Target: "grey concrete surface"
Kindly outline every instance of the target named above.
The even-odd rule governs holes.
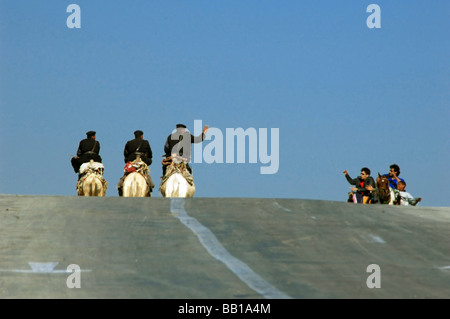
[[[114,298],[177,299],[347,299],[352,298],[379,299],[450,298],[450,207],[404,207],[380,205],[359,205],[343,202],[294,199],[195,198],[185,199],[104,197],[100,198],[84,198],[72,196],[38,196],[0,195],[0,299],[82,299]],[[368,288],[368,277],[370,282],[380,282],[380,288]],[[368,265],[379,265],[379,272],[372,273]],[[69,288],[67,282],[80,283],[80,288]],[[78,265],[81,272],[73,272],[68,265]],[[379,275],[379,281],[372,281],[375,274]]]

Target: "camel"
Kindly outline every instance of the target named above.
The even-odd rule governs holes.
[[[167,168],[165,176],[161,178],[160,192],[163,197],[176,197],[180,198],[193,197],[195,193],[195,186],[192,175],[187,170],[185,162],[179,162],[173,161]]]
[[[108,183],[103,176],[103,171],[104,167],[102,163],[95,162],[91,159],[89,163],[84,163],[80,168],[80,173],[82,175],[77,183],[77,192],[78,196],[91,196],[104,197],[106,193]]]
[[[141,160],[140,155],[138,155],[136,159],[127,166],[135,171],[128,173],[123,182],[123,197],[151,197],[152,193],[150,187],[147,182],[147,178],[151,180],[150,176],[150,172],[146,163]],[[150,183],[154,186],[153,182]]]
[[[123,197],[151,197],[151,193],[149,187],[145,178],[141,173],[137,172],[133,172],[128,174],[124,181],[123,188]]]

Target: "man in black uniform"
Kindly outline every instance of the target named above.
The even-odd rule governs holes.
[[[140,155],[141,159],[149,166],[151,165],[152,161],[152,151],[150,145],[148,141],[143,139],[143,132],[140,130],[134,131],[135,139],[128,141],[125,146],[124,151],[124,163],[130,162],[136,159],[137,155]]]
[[[135,139],[127,141],[124,150],[124,162],[126,163],[134,161],[139,154],[141,159],[141,160],[149,166],[152,164],[152,152],[151,147],[149,141],[143,138],[143,131],[138,130],[134,132]],[[117,185],[119,196],[122,196],[123,184],[126,174],[124,174]],[[151,188],[150,193],[155,185],[151,179],[150,175],[147,175],[147,182]]]
[[[100,143],[96,139],[96,131],[90,131],[86,133],[87,138],[80,141],[79,146],[77,152],[77,156],[71,159],[71,163],[75,172],[75,173],[79,173],[79,170],[82,164],[89,162],[92,158],[96,162],[102,163],[102,159],[99,154],[100,150]]]
[[[189,164],[191,157],[191,143],[198,143],[202,142],[205,138],[205,134],[209,127],[205,125],[201,135],[197,136],[193,136],[191,133],[186,131],[186,125],[182,124],[176,124],[176,131],[167,137],[164,147],[165,157],[167,158],[174,155],[183,157],[186,162],[186,166],[190,174],[192,174],[192,170]],[[162,167],[164,177],[166,170],[168,165],[163,164]]]

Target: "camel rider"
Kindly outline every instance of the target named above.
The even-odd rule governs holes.
[[[150,145],[148,141],[143,139],[143,131],[139,130],[134,132],[135,139],[129,140],[126,144],[124,150],[124,163],[130,162],[136,159],[137,155],[140,155],[141,159],[149,166],[151,165],[152,161],[152,151]]]
[[[399,165],[395,164],[391,164],[390,167],[389,173],[383,175],[387,177],[388,177],[390,187],[393,189],[397,189],[397,186],[400,181],[404,182],[404,180],[403,178],[399,178],[400,173],[400,169]]]
[[[88,163],[92,158],[96,162],[102,163],[102,159],[99,154],[100,150],[100,143],[96,139],[96,131],[88,131],[86,134],[87,138],[80,141],[76,156],[71,158],[71,163],[75,173],[79,173],[80,168],[83,163]]]
[[[405,182],[404,179],[399,177],[400,173],[400,169],[399,165],[395,164],[391,164],[390,167],[389,173],[383,175],[383,176],[388,177],[389,183],[389,187],[393,189],[393,190],[397,190],[398,183],[401,182]],[[366,188],[371,191],[375,189],[375,187],[368,186],[370,187]]]
[[[134,161],[139,154],[141,160],[149,166],[152,164],[152,150],[149,141],[143,138],[143,131],[137,129],[134,133],[135,139],[127,141],[124,150],[124,162],[127,163]],[[117,185],[119,196],[123,196],[122,195],[123,182],[127,174],[125,172]],[[154,186],[155,186],[151,179],[150,175],[146,174],[147,183],[150,187],[151,192]]]
[[[191,157],[191,143],[201,143],[205,138],[205,134],[209,127],[205,125],[202,132],[200,136],[194,136],[189,132],[186,131],[186,125],[182,124],[176,124],[176,131],[168,136],[165,143],[164,147],[165,157],[166,159],[172,156],[172,155],[179,156],[185,159],[187,168],[190,174],[192,174],[192,170],[189,164]],[[163,176],[165,176],[167,165],[171,161],[163,160],[162,170],[163,172]]]
[[[371,172],[369,168],[363,167],[361,170],[361,175],[353,180],[349,175],[348,171],[344,170],[343,172],[349,184],[354,185],[356,187],[351,187],[352,193],[348,195],[352,195],[354,191],[354,193],[356,198],[356,202],[365,204],[370,200],[371,196],[371,192],[369,189],[373,190],[375,186],[375,181],[370,175]]]

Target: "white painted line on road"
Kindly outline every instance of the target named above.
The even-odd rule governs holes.
[[[380,236],[369,234],[365,234],[366,233],[362,234],[358,234],[367,242],[372,243],[382,243],[382,244],[386,243]]]
[[[40,262],[28,262],[33,272],[43,272],[47,273],[49,272],[53,272],[55,267],[58,265],[58,262],[48,262],[44,263]]]
[[[58,262],[28,262],[28,263],[31,268],[31,270],[27,269],[0,269],[0,272],[5,272],[26,273],[33,273],[50,274],[69,273],[73,273],[72,271],[62,270],[57,270],[53,269],[58,265]],[[92,271],[88,269],[86,270],[80,270],[80,272],[88,272]]]
[[[444,267],[439,267],[440,270],[450,270],[450,266],[442,266]]]
[[[213,257],[222,262],[238,277],[249,287],[266,298],[271,299],[292,299],[292,298],[271,285],[252,270],[248,265],[231,255],[220,243],[213,233],[194,218],[188,215],[184,208],[184,199],[180,198],[171,198],[170,212],[176,217],[187,227],[192,230],[206,249]]]
[[[284,207],[281,205],[276,201],[274,202],[274,206],[276,206],[276,207],[288,212],[292,212],[292,210]]]
[[[372,238],[373,242],[380,243],[386,243],[382,238],[376,235],[368,235]]]

